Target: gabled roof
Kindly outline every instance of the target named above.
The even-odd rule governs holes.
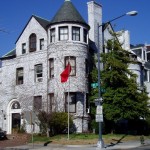
[[[46,31],[48,24],[51,22],[40,17],[33,15],[32,15],[39,23]]]
[[[51,21],[51,24],[55,24],[65,22],[71,22],[76,23],[83,24],[89,27],[89,26],[82,17],[78,11],[74,6],[71,1],[65,1],[57,12],[56,14]]]
[[[14,58],[16,57],[16,49],[14,49],[10,51],[6,54],[0,58],[2,60]]]
[[[16,41],[16,43],[24,31],[28,24],[32,18],[33,16],[41,26],[46,30],[48,25],[50,22],[47,20],[37,16],[33,15],[32,15],[27,23],[19,36]]]

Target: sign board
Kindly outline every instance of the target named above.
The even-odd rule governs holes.
[[[103,113],[103,112],[102,108],[103,110],[102,106],[98,105],[97,104],[96,110],[96,114],[99,115],[99,114],[102,115]]]
[[[97,98],[99,99],[95,99],[95,104],[96,106],[100,105],[100,103],[104,100],[101,98]]]
[[[30,124],[32,123],[30,122],[34,123],[38,120],[36,114],[32,111],[26,111],[22,112],[24,113],[24,119]]]
[[[91,87],[93,88],[97,88],[98,87],[98,83],[91,83]]]
[[[101,114],[102,115],[99,114],[97,115],[96,116],[96,122],[103,122],[103,115]]]

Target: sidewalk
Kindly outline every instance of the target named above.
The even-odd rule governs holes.
[[[94,145],[65,145],[53,144],[49,144],[46,146],[45,146],[42,144],[27,144],[29,145],[25,145],[11,148],[11,149],[12,150],[36,150],[34,149],[39,150],[71,150],[69,149],[74,150],[100,150],[100,149],[101,148],[97,148],[96,144]],[[109,149],[113,150],[114,149],[118,150],[123,149],[128,149],[140,147],[141,145],[140,141],[130,141],[128,142],[123,142],[115,144],[112,143],[111,145],[105,145],[105,148],[102,148],[101,150],[105,150]],[[145,143],[145,145],[150,145],[150,140],[146,140]],[[7,150],[7,149],[9,150],[10,148],[5,149]]]

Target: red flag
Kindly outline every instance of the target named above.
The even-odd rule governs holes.
[[[63,72],[60,74],[61,78],[61,82],[64,83],[62,82],[67,82],[69,76],[71,71],[71,66],[69,62],[68,64]]]

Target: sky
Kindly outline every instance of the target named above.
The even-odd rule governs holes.
[[[33,14],[41,17],[47,20],[51,20],[61,6],[64,2],[64,0],[1,0],[0,6],[0,57],[1,57],[5,54],[11,50],[15,48],[15,43],[17,39],[27,23],[30,18]],[[104,23],[121,15],[133,10],[138,11],[138,15],[133,17],[129,16],[126,16],[112,22],[112,26],[113,26],[115,31],[124,30],[129,30],[130,34],[130,40],[131,44],[135,45],[138,44],[150,44],[150,27],[149,29],[150,21],[150,0],[94,0],[98,3],[102,5],[103,11],[102,10],[103,23]],[[92,1],[90,0],[71,0],[74,5],[76,8],[80,13],[85,20],[87,23],[88,21],[87,8],[87,2]],[[1,31],[2,29],[4,32]]]

